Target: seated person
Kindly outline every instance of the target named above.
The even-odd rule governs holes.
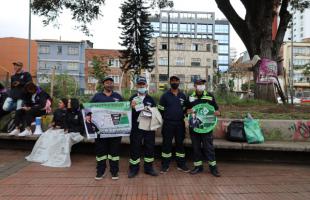
[[[26,100],[24,105],[21,109],[16,111],[15,118],[15,129],[8,135],[12,135],[25,136],[32,135],[31,127],[31,123],[34,121],[35,117],[39,117],[43,115],[48,114],[51,110],[51,97],[44,91],[39,87],[34,84],[33,82],[30,82],[25,85],[26,97],[27,95]],[[20,133],[21,128],[23,128],[25,122],[26,126],[24,131]]]
[[[76,99],[68,99],[68,108],[64,107],[66,100],[62,98],[58,105],[58,109],[54,113],[54,118],[52,123],[52,127],[42,134],[37,141],[30,155],[26,157],[27,160],[33,162],[38,162],[45,166],[54,167],[71,167],[71,161],[70,154],[72,145],[73,145],[83,140],[83,137],[79,134],[84,132],[84,126],[82,116],[79,109],[79,101]],[[66,110],[65,116],[62,114]]]
[[[3,110],[3,105],[5,101],[8,96],[8,94],[5,87],[4,86],[0,81],[0,118],[9,113],[9,112]]]

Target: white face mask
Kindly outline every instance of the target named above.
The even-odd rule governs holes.
[[[200,91],[204,91],[205,89],[205,85],[197,85],[197,90]]]

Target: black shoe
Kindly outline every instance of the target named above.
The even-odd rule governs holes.
[[[168,172],[169,170],[169,165],[168,167],[164,166],[162,166],[161,169],[160,173],[163,174]]]
[[[203,167],[201,166],[197,167],[193,167],[195,168],[191,170],[190,173],[191,174],[193,175],[203,172]]]
[[[128,173],[128,178],[133,178],[138,174],[138,170],[130,169]]]
[[[182,171],[186,173],[190,172],[189,168],[184,164],[185,165],[180,165],[176,168],[180,171]]]
[[[158,174],[153,168],[149,168],[151,169],[144,170],[144,173],[152,176],[158,176]]]
[[[209,166],[210,172],[213,176],[218,177],[220,177],[221,176],[219,172],[218,171],[217,167],[215,166]]]
[[[115,173],[111,173],[112,177],[112,180],[118,180],[119,178],[118,172],[113,172]]]
[[[101,172],[97,172],[96,177],[95,175],[95,180],[99,180],[103,179],[103,178],[105,175],[104,171],[103,173]]]

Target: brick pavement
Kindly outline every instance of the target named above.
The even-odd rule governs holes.
[[[128,159],[121,159],[120,174],[120,179],[116,181],[112,180],[110,174],[100,181],[94,181],[95,169],[95,163],[94,156],[82,154],[74,154],[72,157],[72,167],[68,168],[54,168],[44,167],[34,163],[27,165],[20,162],[27,153],[18,151],[4,150],[0,150],[0,166],[5,166],[20,165],[19,171],[7,173],[8,177],[3,177],[0,181],[0,200],[12,199],[16,200],[23,199],[83,199],[150,200],[156,199],[165,200],[184,200],[188,199],[192,200],[209,199],[216,200],[220,199],[239,200],[290,200],[288,199],[305,200],[310,199],[310,167],[305,165],[272,164],[256,163],[224,162],[219,163],[220,170],[222,173],[222,177],[218,178],[213,177],[206,171],[202,174],[195,176],[176,171],[174,162],[167,174],[154,178],[141,173],[135,179],[127,179]],[[156,160],[156,167],[159,168],[160,162]],[[0,172],[5,173],[6,169]]]

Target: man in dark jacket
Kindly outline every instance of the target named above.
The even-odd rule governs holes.
[[[7,114],[9,112],[4,111],[2,108],[5,101],[8,96],[6,89],[2,83],[0,81],[0,118]]]
[[[147,106],[152,107],[156,106],[155,102],[153,98],[147,94],[147,82],[145,77],[138,77],[136,83],[137,93],[133,95],[130,99],[132,108],[132,130],[130,136],[130,158],[129,162],[130,164],[129,169],[128,178],[132,178],[136,176],[139,171],[140,159],[142,152],[142,143],[144,146],[144,173],[153,176],[158,176],[158,173],[154,170],[153,165],[154,160],[155,138],[155,131],[148,131],[139,129],[139,125],[138,118],[142,110]]]
[[[114,180],[120,179],[118,174],[119,170],[119,150],[121,142],[121,137],[101,138],[100,133],[95,140],[96,150],[97,172],[95,180],[101,180],[105,176],[106,164],[106,160],[109,159],[110,169],[113,181]],[[110,77],[106,77],[102,80],[104,91],[96,93],[92,99],[91,98],[91,103],[95,103],[114,102],[122,101],[123,99],[120,94],[113,91],[114,87],[114,80]]]
[[[32,78],[30,73],[28,72],[24,72],[23,69],[23,63],[19,62],[13,62],[15,74],[11,77],[11,88],[9,96],[5,101],[3,106],[3,110],[7,111],[18,110],[23,106],[23,100],[25,100],[25,94],[24,87],[27,83],[32,81]]]
[[[15,123],[16,127],[15,128],[9,135],[27,136],[32,134],[31,129],[31,123],[34,121],[35,117],[39,117],[47,113],[50,108],[48,105],[50,106],[51,104],[51,97],[44,91],[39,87],[34,84],[33,82],[30,82],[25,85],[25,91],[27,92],[26,96],[28,97],[25,102],[25,106],[24,106],[20,109],[16,111],[15,118]],[[25,122],[26,126],[26,127],[24,131],[20,133],[20,130],[23,126]]]

